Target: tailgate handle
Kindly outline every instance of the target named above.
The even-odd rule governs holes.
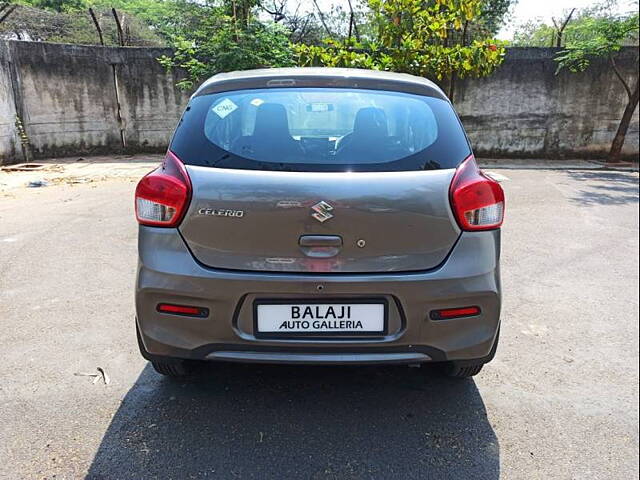
[[[326,235],[305,235],[300,237],[299,242],[300,247],[342,247],[342,239],[340,236]]]
[[[330,258],[336,256],[339,252],[342,245],[342,238],[339,236],[315,235],[305,235],[300,237],[299,241],[299,245],[302,251],[307,257],[316,258]]]

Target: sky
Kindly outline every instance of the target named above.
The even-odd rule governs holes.
[[[502,28],[497,37],[504,40],[511,39],[516,26],[529,20],[537,18],[542,18],[545,22],[550,23],[552,17],[562,17],[563,13],[569,11],[575,7],[579,9],[587,7],[599,2],[599,0],[519,0],[513,8],[510,22]],[[321,9],[329,9],[331,5],[338,5],[342,4],[347,8],[347,0],[317,0]],[[618,10],[621,12],[632,10],[637,7],[633,0],[619,0]],[[310,10],[314,9],[313,0],[302,0],[303,8]],[[291,5],[296,2],[290,2]]]

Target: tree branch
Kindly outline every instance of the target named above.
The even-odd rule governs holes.
[[[9,7],[5,13],[0,18],[0,23],[2,23],[17,7],[17,5],[12,5],[14,6]]]
[[[120,46],[125,46],[125,41],[121,22],[119,17],[115,8],[112,8],[112,13],[116,23],[117,30],[117,34]]]
[[[568,24],[572,17],[576,9],[577,8],[573,8],[568,15],[561,25],[558,25],[555,18],[552,17],[552,21],[557,32],[556,43],[556,47],[562,47],[562,43],[563,33]]]
[[[631,89],[619,70],[617,65],[612,55],[610,53],[608,56],[612,67],[613,69],[615,74],[620,81],[623,85],[629,98],[630,100],[632,96],[632,94]]]
[[[354,10],[353,9],[351,0],[348,0],[348,3],[350,11],[351,16],[350,17],[350,26],[349,28],[351,32],[351,27],[353,24],[353,27],[356,39],[359,43],[360,37],[358,29],[355,18]]]
[[[277,23],[287,18],[284,12],[285,6],[285,1],[280,1],[279,6],[275,0],[272,2],[273,8],[270,10],[268,7],[261,3],[260,6],[262,9],[274,18],[274,22]],[[298,6],[299,9],[299,3]]]
[[[571,20],[572,16],[576,10],[576,8],[573,8],[563,23],[561,29],[563,32],[569,22]]]
[[[104,46],[104,40],[102,30],[99,23],[97,18],[92,8],[91,7],[88,9],[99,36],[99,40],[101,45]]]
[[[314,5],[318,12],[320,20],[325,30],[329,36],[329,37],[333,37],[332,33],[325,22],[324,15],[318,5],[317,0],[313,0]]]

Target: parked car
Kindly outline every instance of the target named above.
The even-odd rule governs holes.
[[[503,221],[504,195],[500,185],[479,170],[465,132],[449,100],[433,82],[409,75],[364,70],[299,68],[258,70],[216,75],[203,83],[193,95],[174,133],[164,164],[140,180],[134,197],[139,230],[139,262],[136,287],[137,331],[141,352],[159,373],[172,376],[186,375],[195,361],[210,361],[314,364],[436,364],[453,377],[474,376],[495,354],[500,328],[500,228]]]

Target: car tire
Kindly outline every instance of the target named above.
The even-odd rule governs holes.
[[[484,364],[479,364],[463,366],[458,366],[453,363],[445,365],[444,371],[445,375],[449,377],[456,378],[468,378],[477,375],[483,368]]]
[[[177,378],[182,378],[191,373],[191,365],[186,360],[170,358],[165,360],[160,357],[155,357],[147,352],[144,346],[139,329],[136,322],[136,327],[137,341],[140,352],[143,357],[150,362],[155,371],[160,374],[168,377]]]
[[[447,362],[441,365],[441,372],[445,375],[452,378],[468,378],[477,375],[482,369],[485,364],[490,362],[494,357],[498,346],[500,334],[500,329],[499,327],[490,354],[485,358],[473,360]]]
[[[168,377],[177,378],[182,378],[186,376],[190,373],[190,369],[186,362],[181,360],[174,360],[169,362],[161,361],[150,361],[155,371],[160,374]]]

